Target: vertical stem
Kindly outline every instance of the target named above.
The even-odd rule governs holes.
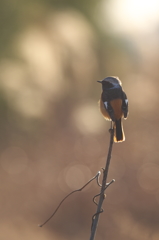
[[[94,218],[92,224],[90,240],[94,240],[95,239],[95,235],[99,219],[99,217],[102,207],[103,202],[105,198],[105,195],[104,195],[107,179],[109,167],[111,158],[111,154],[114,140],[113,141],[114,135],[114,129],[111,123],[111,129],[109,130],[110,132],[110,142],[107,156],[105,168],[103,172],[103,176],[102,185],[101,189],[100,194],[99,200],[96,213],[94,216]]]

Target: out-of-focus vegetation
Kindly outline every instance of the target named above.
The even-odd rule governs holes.
[[[112,160],[110,168],[109,180],[115,177],[116,181],[107,191],[107,197],[104,204],[105,211],[101,216],[98,228],[97,239],[155,240],[159,238],[158,224],[159,220],[159,213],[158,209],[159,199],[158,125],[159,115],[157,110],[158,102],[158,64],[159,60],[158,47],[158,35],[157,31],[148,37],[124,35],[116,35],[111,32],[111,26],[105,21],[105,32],[100,25],[101,18],[100,11],[100,4],[104,1],[90,0],[81,1],[69,0],[42,0],[38,1],[22,0],[9,0],[0,2],[0,131],[0,157],[1,195],[0,199],[1,213],[0,221],[1,225],[1,239],[23,240],[34,239],[67,239],[72,240],[89,239],[91,220],[96,208],[92,202],[92,198],[99,190],[95,183],[90,185],[84,191],[68,198],[53,219],[44,228],[40,229],[36,226],[45,220],[52,212],[63,197],[72,190],[80,187],[99,171],[104,165],[109,139],[108,129],[110,124],[104,120],[99,112],[97,103],[101,92],[101,87],[96,81],[110,75],[119,76],[129,99],[130,113],[128,119],[124,124],[126,139],[124,143],[114,145]]]

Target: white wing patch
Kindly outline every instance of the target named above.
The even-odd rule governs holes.
[[[107,110],[108,108],[108,102],[104,102],[104,105]]]
[[[128,99],[125,99],[126,106],[128,103]]]

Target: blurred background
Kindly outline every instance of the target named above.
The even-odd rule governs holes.
[[[158,143],[159,135],[158,127],[159,119],[158,105],[159,71],[159,2],[155,0],[148,1],[138,0],[55,0],[1,0],[0,5],[0,180],[0,214],[1,234],[0,239],[25,240],[43,239],[74,240],[89,239],[92,215],[96,212],[96,207],[92,202],[92,197],[100,191],[95,182],[92,183],[81,192],[76,193],[66,200],[52,220],[42,228],[38,228],[38,224],[43,223],[52,213],[63,197],[71,191],[81,187],[104,166],[109,142],[109,123],[104,120],[98,109],[98,100],[101,93],[101,86],[96,82],[108,76],[118,76],[122,81],[124,89],[129,99],[129,107],[130,113],[127,121],[123,121],[126,138],[125,142],[114,145],[108,180],[115,178],[116,182],[107,189],[107,197],[104,203],[104,211],[101,215],[96,237],[98,240],[109,239],[136,240],[140,239],[149,240],[159,240],[159,147]]]

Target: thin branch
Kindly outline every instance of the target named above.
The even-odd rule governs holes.
[[[114,182],[114,180],[113,180],[108,184],[106,184],[108,173],[111,157],[112,149],[113,147],[114,129],[111,121],[111,129],[109,130],[110,132],[110,141],[109,146],[108,153],[106,161],[105,169],[103,169],[103,176],[102,185],[101,189],[100,194],[96,195],[93,200],[96,204],[95,199],[98,195],[99,197],[99,201],[98,201],[96,213],[94,214],[92,220],[92,224],[91,231],[90,240],[94,240],[97,227],[99,219],[99,214],[103,212],[102,205],[105,198],[105,193],[104,195],[105,190],[110,184]]]
[[[71,195],[76,192],[81,191],[91,182],[95,179],[97,179],[97,183],[99,186],[99,177],[101,173],[99,170],[98,173],[92,178],[82,187],[79,189],[73,191],[63,198],[63,199],[59,204],[53,213],[43,224],[37,226],[42,227],[55,215],[55,214],[58,210],[63,202]]]
[[[93,201],[97,206],[98,204],[95,199],[97,198],[95,197],[97,197],[104,193],[105,190],[114,182],[115,182],[115,179],[113,179],[108,183],[107,183],[105,188],[103,192],[101,192],[93,197]],[[102,186],[102,185],[101,184],[101,186]],[[93,214],[93,216],[94,216],[94,215]]]

